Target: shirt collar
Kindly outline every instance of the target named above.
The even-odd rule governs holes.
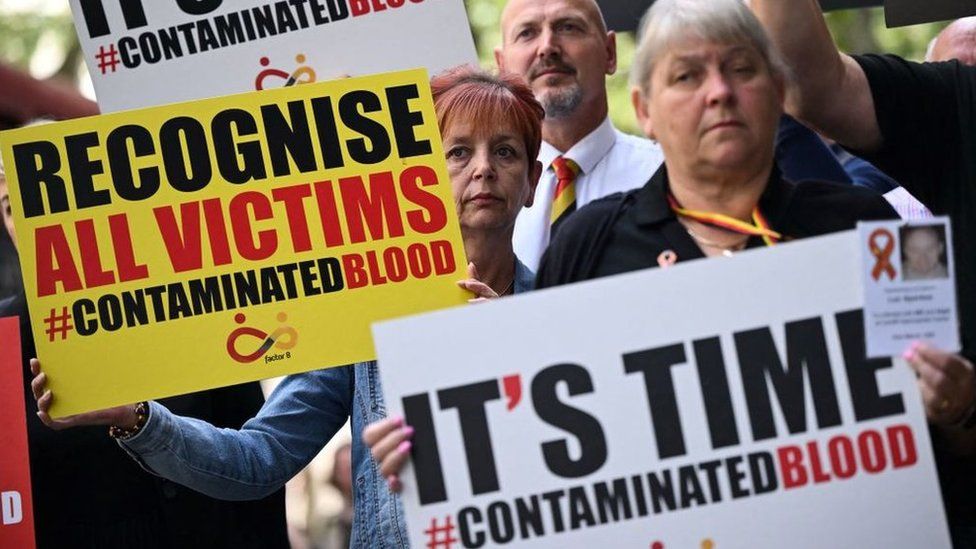
[[[637,193],[634,213],[637,224],[642,225],[652,225],[675,217],[667,201],[666,197],[668,186],[668,178],[666,168],[663,163],[641,190]]]
[[[636,200],[635,221],[641,225],[650,225],[662,222],[676,217],[667,200],[668,184],[668,177],[666,167],[662,164],[658,170],[638,193]],[[766,188],[760,198],[760,210],[769,222],[773,229],[783,225],[783,217],[787,211],[792,197],[794,185],[784,180],[778,168],[774,165],[769,177]]]
[[[599,126],[565,152],[560,151],[550,144],[544,141],[542,142],[538,159],[548,171],[552,171],[551,166],[556,157],[561,156],[571,159],[579,166],[582,174],[590,173],[607,154],[616,142],[616,131],[608,116]]]

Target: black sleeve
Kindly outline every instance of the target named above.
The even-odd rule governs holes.
[[[875,191],[866,188],[828,182],[811,181],[798,184],[796,188],[795,209],[788,212],[789,222],[794,225],[786,232],[797,237],[811,237],[854,229],[859,221],[874,221],[898,219],[899,215],[885,198]]]
[[[863,187],[841,185],[832,183],[824,183],[830,190],[826,191],[827,198],[823,207],[825,215],[829,216],[834,212],[838,212],[842,216],[846,217],[846,223],[856,223],[860,221],[876,221],[896,219],[900,218],[898,213],[883,195],[871,189]],[[842,220],[841,225],[845,224]]]
[[[880,151],[866,154],[855,152],[869,160],[896,180],[921,201],[935,211],[945,211],[946,190],[938,184],[946,178],[946,171],[958,166],[958,155],[960,139],[959,85],[967,78],[963,71],[968,70],[957,62],[918,64],[890,55],[868,55],[855,57],[867,76],[874,102],[877,119],[883,141]]]

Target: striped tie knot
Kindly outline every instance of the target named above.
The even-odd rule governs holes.
[[[550,220],[553,231],[557,225],[576,209],[576,196],[574,183],[580,172],[579,166],[573,160],[560,156],[553,160],[552,166],[557,180]]]

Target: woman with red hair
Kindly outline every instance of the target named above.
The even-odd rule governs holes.
[[[400,502],[390,491],[363,442],[362,429],[386,416],[376,362],[370,362],[289,376],[276,389],[258,415],[238,430],[217,428],[205,422],[175,415],[156,402],[142,403],[54,420],[47,415],[54,397],[36,359],[31,362],[35,376],[32,387],[42,421],[56,430],[81,425],[110,425],[121,446],[151,472],[216,498],[238,500],[259,498],[280,488],[309,462],[351,417],[355,513],[350,543],[351,547],[405,547],[408,543]],[[491,74],[464,66],[433,78],[432,88],[466,254],[469,259],[469,279],[458,282],[479,300],[532,290],[534,276],[515,256],[511,242],[515,219],[522,207],[531,205],[541,166],[535,159],[540,146],[543,109],[518,77]]]

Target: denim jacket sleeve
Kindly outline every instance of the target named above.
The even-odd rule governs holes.
[[[175,415],[158,403],[150,403],[149,419],[139,434],[119,444],[149,471],[215,498],[230,500],[258,499],[276,491],[303,468],[346,422],[353,405],[354,383],[353,366],[347,366],[289,376],[274,391],[256,417],[244,424],[240,430],[218,428],[199,420]]]

